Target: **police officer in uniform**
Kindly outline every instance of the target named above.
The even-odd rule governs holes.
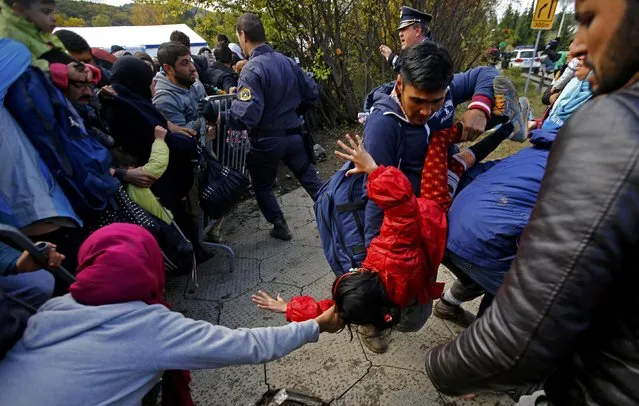
[[[277,173],[278,166],[281,160],[291,170],[313,200],[322,184],[310,159],[309,151],[302,136],[302,125],[300,114],[315,104],[319,98],[318,88],[313,80],[301,70],[295,61],[275,51],[265,43],[265,31],[260,19],[254,14],[246,13],[239,18],[236,25],[238,41],[245,55],[249,56],[249,60],[241,72],[238,83],[238,96],[228,111],[219,112],[216,103],[206,103],[201,105],[202,115],[212,122],[219,118],[227,128],[235,130],[250,130],[251,150],[248,155],[247,164],[251,177],[257,202],[263,215],[274,227],[269,234],[273,237],[284,240],[291,240],[291,234],[272,189]]]
[[[432,39],[430,28],[430,24],[432,20],[432,15],[420,11],[406,6],[402,6],[400,14],[400,23],[398,30],[402,49],[409,47],[428,39]],[[381,45],[378,50],[387,60],[392,69],[399,73],[401,66],[401,58],[396,54],[386,45]]]

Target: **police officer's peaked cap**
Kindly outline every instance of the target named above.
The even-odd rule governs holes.
[[[429,14],[406,6],[402,6],[400,14],[400,24],[398,28],[398,31],[416,23],[421,23],[429,27],[431,21],[433,17]]]

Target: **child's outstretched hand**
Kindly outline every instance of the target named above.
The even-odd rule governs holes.
[[[278,313],[286,313],[287,306],[288,302],[284,301],[282,297],[278,294],[276,299],[272,298],[271,296],[266,293],[262,291],[258,291],[256,295],[252,295],[252,301],[261,309],[267,310]]]
[[[346,138],[351,147],[349,147],[339,139],[337,142],[344,152],[335,150],[336,155],[346,160],[348,160],[354,163],[355,167],[347,172],[346,176],[362,173],[371,174],[378,166],[372,156],[368,153],[364,147],[362,139],[359,135],[355,135],[356,141],[347,133]]]
[[[154,129],[154,133],[155,139],[164,140],[167,134],[167,129],[161,126],[156,126]]]

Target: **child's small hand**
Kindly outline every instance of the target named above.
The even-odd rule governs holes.
[[[160,126],[156,126],[154,129],[154,133],[155,139],[164,140],[167,134],[167,129],[164,129],[166,128]]]
[[[339,332],[344,326],[344,324],[339,314],[336,310],[335,306],[333,306],[315,319],[319,326],[320,333],[324,332],[333,333]]]
[[[83,64],[80,64],[76,62],[72,62],[67,65],[67,70],[68,76],[71,81],[78,82],[91,82],[93,79],[93,75],[92,71]]]
[[[345,176],[361,173],[371,174],[378,166],[372,156],[368,153],[364,147],[362,139],[359,135],[355,135],[357,143],[356,143],[348,133],[346,138],[350,145],[350,147],[346,146],[347,145],[340,140],[339,139],[338,144],[344,152],[339,151],[335,151],[336,155],[346,160],[348,160],[354,163],[355,167],[347,172]]]
[[[288,302],[284,301],[282,297],[278,293],[277,299],[273,299],[270,295],[262,291],[258,291],[256,295],[252,295],[252,301],[261,309],[268,310],[273,312],[282,313],[286,313],[287,306]]]

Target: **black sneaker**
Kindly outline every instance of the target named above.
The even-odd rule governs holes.
[[[291,240],[292,236],[289,229],[287,224],[284,218],[279,218],[273,222],[274,228],[270,232],[271,237],[282,240],[287,241]]]
[[[476,317],[471,313],[467,311],[460,306],[452,304],[442,299],[441,299],[435,304],[433,313],[436,317],[453,322],[461,327],[466,328],[474,322]]]

